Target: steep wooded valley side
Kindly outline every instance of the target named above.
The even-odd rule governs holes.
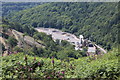
[[[0,44],[2,47],[2,55],[0,58],[2,61],[0,65],[2,69],[0,69],[0,79],[25,79],[29,80],[34,79],[51,79],[55,78],[56,79],[73,78],[80,79],[78,78],[85,79],[93,79],[97,80],[101,79],[116,80],[120,80],[120,69],[118,60],[120,55],[118,47],[119,43],[118,39],[118,35],[120,23],[119,10],[118,8],[120,4],[116,3],[111,3],[107,2],[102,4],[101,2],[97,3],[89,2],[91,3],[83,2],[61,2],[63,3],[55,2],[49,3],[3,3],[2,6],[3,13],[2,11],[2,22],[0,22],[0,34]],[[98,48],[93,55],[87,55],[87,47],[83,47],[82,50],[75,50],[75,46],[70,43],[66,40],[59,40],[53,41],[52,35],[48,35],[42,32],[39,32],[35,29],[40,27],[43,27],[44,29],[49,28],[47,29],[56,28],[52,31],[57,33],[56,29],[62,30],[65,34],[68,32],[75,35],[79,38],[79,35],[83,35],[87,39],[98,45],[102,47],[106,50],[108,50],[106,54],[100,52]]]
[[[14,13],[14,16],[12,16],[6,17],[12,21],[21,23],[21,24],[34,27],[43,27],[48,28],[48,27],[60,29],[64,31],[72,33],[78,36],[81,34],[85,36],[85,38],[88,38],[94,42],[95,42],[100,45],[102,45],[105,49],[110,50],[114,45],[114,48],[117,44],[118,32],[119,21],[118,16],[118,3],[91,3],[83,3],[85,2],[77,3],[56,3],[52,2],[54,3],[48,3],[44,4],[31,8]]]

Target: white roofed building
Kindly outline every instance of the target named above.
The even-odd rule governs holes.
[[[94,55],[96,52],[96,48],[93,44],[89,44],[88,47],[87,53],[91,55]]]

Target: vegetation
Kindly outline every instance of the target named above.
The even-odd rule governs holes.
[[[14,14],[14,16],[11,15],[11,16],[10,20],[21,23],[24,25],[26,25],[34,27],[49,27],[54,28],[61,29],[64,31],[70,32],[75,34],[78,36],[81,34],[85,36],[85,38],[88,38],[94,42],[101,45],[106,49],[110,50],[111,48],[117,44],[117,35],[116,35],[118,31],[117,27],[119,24],[117,12],[118,12],[117,5],[117,3],[108,3],[110,2],[104,3],[68,3],[70,2],[64,3],[64,2],[62,3],[46,3],[32,8],[20,11]]]
[[[51,36],[52,35],[46,35],[45,33],[39,32],[38,32],[33,28],[29,26],[29,27],[25,25],[26,26],[23,26],[17,23],[10,22],[4,19],[3,20],[3,32],[2,34],[3,38],[7,39],[7,43],[9,46],[11,51],[15,51],[22,52],[24,51],[26,55],[27,54],[42,57],[51,57],[53,56],[58,59],[64,59],[66,58],[67,60],[67,57],[74,58],[78,58],[84,56],[85,53],[82,53],[85,51],[81,52],[83,51],[75,51],[74,46],[69,43],[70,42],[65,41],[61,41],[61,43],[58,41],[54,42]],[[35,46],[37,45],[33,45],[33,47],[31,47],[28,49],[27,50],[24,46],[23,48],[25,49],[22,49],[18,47],[17,46],[18,41],[11,36],[12,35],[6,35],[9,34],[9,29],[12,29],[10,30],[14,29],[23,33],[24,33],[23,38],[27,35],[28,35],[34,38],[35,41],[42,43],[45,47],[46,48],[42,48]],[[65,55],[67,56],[59,57],[63,55]],[[24,42],[22,45],[26,45]]]
[[[54,78],[91,78],[97,80],[104,78],[112,80],[119,80],[120,78],[119,73],[120,75],[120,68],[118,65],[118,60],[120,53],[118,52],[118,48],[111,48],[114,47],[118,47],[117,39],[117,35],[119,24],[120,26],[117,10],[117,3],[62,3],[47,3],[43,4],[39,3],[4,3],[3,6],[3,15],[4,15],[3,19],[1,23],[2,23],[2,31],[0,28],[0,33],[2,33],[2,38],[8,42],[6,44],[10,46],[11,53],[7,56],[1,55],[0,59],[2,59],[2,64],[0,64],[0,67],[2,67],[2,70],[0,74],[0,79],[18,78],[20,79],[43,78],[51,79]],[[111,51],[105,54],[97,54],[93,56],[86,56],[86,53],[87,49],[85,46],[82,51],[77,51],[75,50],[73,45],[72,45],[68,42],[63,40],[61,41],[58,40],[54,41],[53,40],[51,35],[46,35],[45,33],[39,32],[34,29],[34,27],[56,28],[68,32],[73,33],[78,36],[82,34],[87,38],[88,38],[94,42],[103,46],[107,49]],[[15,30],[23,33],[22,41],[23,48],[18,47],[18,42],[15,38],[14,34],[12,34],[12,33],[13,28]],[[28,46],[24,39],[25,39],[26,36],[30,36],[34,39],[34,43],[33,47],[29,46],[29,49],[27,48]],[[35,45],[35,41],[45,46],[46,47],[38,47]],[[6,45],[0,43],[2,46],[3,51],[6,51]],[[6,17],[7,19],[4,18]]]
[[[5,47],[1,42],[0,44],[2,48],[2,54],[4,50],[5,52]]]
[[[104,55],[100,55],[96,57],[87,57],[76,59],[70,59],[70,61],[69,62],[63,61],[58,60],[52,57],[51,59],[49,58],[45,58],[35,57],[27,55],[26,56],[22,53],[13,54],[9,56],[4,57],[0,57],[3,59],[2,65],[3,75],[2,75],[4,79],[11,78],[17,78],[21,79],[26,78],[24,79],[37,78],[87,78],[98,79],[105,78],[115,80],[119,79],[120,69],[118,65],[118,56],[120,55],[117,50],[117,49],[112,50],[114,51],[109,52],[109,53]]]
[[[44,4],[42,3],[37,3],[31,2],[33,3],[29,2],[25,2],[27,3],[20,2],[16,3],[14,2],[15,3],[11,2],[2,2],[2,16],[8,16],[14,14],[14,12],[19,12],[17,11],[28,9],[36,6],[39,5]]]
[[[17,40],[15,38],[11,37],[9,37],[7,41],[7,42],[11,48],[15,47],[17,44]]]

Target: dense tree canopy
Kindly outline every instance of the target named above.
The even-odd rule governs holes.
[[[11,13],[11,16],[14,12],[26,9],[31,8],[38,5],[42,4],[44,3],[38,3],[32,2],[34,3],[28,2],[27,3],[21,2],[16,3],[14,2],[15,3],[9,2],[2,2],[2,16],[10,15]]]

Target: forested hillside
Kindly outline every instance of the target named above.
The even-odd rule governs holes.
[[[116,46],[117,44],[117,37],[118,31],[117,26],[119,25],[117,17],[118,17],[117,12],[118,14],[117,3],[82,3],[84,2],[78,3],[70,3],[66,2],[68,3],[46,3],[42,5],[32,8],[17,12],[14,16],[9,17],[10,20],[13,21],[22,23],[24,25],[36,27],[49,27],[54,28],[61,29],[64,31],[70,32],[75,34],[78,36],[81,34],[85,36],[85,38],[88,38],[93,41],[100,45],[101,45],[108,50],[112,48],[112,46]]]
[[[68,42],[63,40],[62,39],[61,44],[59,40],[58,39],[55,43],[52,38],[51,35],[46,35],[46,34],[41,32],[37,32],[34,28],[20,25],[19,23],[10,22],[4,19],[2,21],[2,29],[3,27],[2,31],[0,28],[0,33],[2,33],[2,37],[5,41],[5,42],[8,46],[9,48],[10,46],[10,49],[8,53],[9,56],[10,52],[12,53],[17,52],[25,52],[23,53],[28,54],[34,56],[45,57],[49,58],[53,56],[58,59],[62,59],[61,60],[65,59],[67,60],[69,58],[75,58],[75,59],[86,56],[86,51],[82,50],[83,51],[77,51],[75,50],[73,45],[72,45]],[[34,44],[34,41],[43,45],[44,46],[45,46],[44,48],[40,47],[37,47],[37,45],[33,44],[29,47],[26,41],[25,42],[25,38],[26,36],[30,36],[35,39],[34,40],[33,42]],[[20,36],[22,37],[19,37],[19,40],[23,40],[20,42],[23,47],[19,47],[18,44],[18,42],[15,37],[15,34],[13,34],[13,30],[19,31],[20,32],[24,34]],[[2,42],[3,52],[7,50],[7,48],[5,48],[5,46]],[[31,39],[30,41],[32,41]],[[18,33],[17,34],[18,36]]]
[[[117,3],[81,3],[77,2],[79,3],[47,3],[39,5],[39,2],[38,4],[26,3],[5,3],[3,9],[3,16],[0,26],[2,26],[0,29],[0,34],[1,32],[2,36],[0,36],[0,45],[2,45],[2,56],[0,56],[0,59],[2,59],[2,61],[0,65],[2,69],[1,71],[0,69],[0,79],[7,79],[11,78],[14,79],[16,78],[21,79],[25,79],[30,80],[35,78],[42,79],[40,78],[47,79],[51,79],[55,78],[57,79],[74,78],[78,79],[81,78],[97,80],[105,79],[110,80],[120,80],[120,69],[118,59],[120,54],[117,45],[118,31],[120,24],[120,19],[117,7]],[[87,51],[87,47],[84,47],[83,50],[75,50],[73,45],[68,42],[64,40],[61,41],[59,40],[54,41],[52,38],[52,35],[46,35],[45,33],[39,32],[34,29],[34,27],[56,28],[68,32],[72,33],[78,36],[81,34],[93,41],[100,45],[109,50],[108,53],[104,54],[101,53],[97,54],[98,53],[88,56],[86,55]],[[28,44],[25,39],[29,36],[33,38],[33,40],[27,39],[32,42],[33,42],[32,46],[28,45]],[[17,40],[16,35],[20,36],[18,33],[14,33],[12,32],[16,31],[22,34],[18,39]],[[36,42],[42,44],[42,46],[38,47],[35,43]],[[19,46],[19,40],[21,40],[20,43],[22,47]],[[7,55],[4,55],[6,51]],[[34,6],[37,5],[39,6]]]
[[[8,3],[4,2],[2,4],[2,16],[8,16],[14,14],[14,13],[19,11],[22,10],[34,7],[38,5],[42,4],[44,3],[40,3],[32,2],[33,3],[29,2],[25,3],[21,2],[16,3],[14,2],[15,3],[11,2],[6,2]]]

